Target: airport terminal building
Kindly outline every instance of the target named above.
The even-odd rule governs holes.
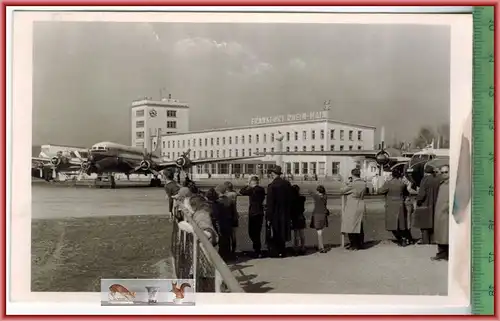
[[[198,159],[253,156],[257,153],[278,151],[278,142],[276,137],[283,135],[282,147],[283,151],[311,151],[374,150],[375,127],[344,122],[332,119],[328,110],[264,117],[252,118],[247,126],[211,129],[196,131],[189,131],[189,105],[170,99],[156,102],[149,99],[132,103],[132,145],[138,147],[155,148],[155,133],[157,128],[162,128],[161,147],[162,155],[165,159],[174,160],[189,149],[189,157],[194,160]],[[350,176],[350,172],[359,162],[354,157],[338,156],[282,156],[283,171],[297,177],[310,176],[315,173],[320,177],[325,178],[338,176],[345,177]],[[264,156],[260,158],[197,166],[192,169],[193,178],[218,177],[232,177],[244,174],[265,174],[267,168],[277,162],[277,156]],[[378,171],[375,163],[361,165],[364,177],[369,178]],[[153,143],[149,147],[144,143],[149,141]]]

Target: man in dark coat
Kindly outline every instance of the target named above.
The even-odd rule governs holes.
[[[276,166],[270,169],[270,173],[273,180],[268,186],[267,190],[266,213],[266,222],[272,230],[271,245],[271,254],[280,257],[284,257],[286,254],[286,242],[291,240],[291,203],[290,201],[294,195],[292,187],[290,183],[281,177],[282,171],[280,166]]]
[[[264,208],[263,203],[265,199],[266,195],[265,189],[259,185],[259,178],[256,176],[251,176],[249,180],[248,185],[242,188],[238,194],[249,197],[248,224],[248,230],[249,236],[253,244],[254,256],[259,258],[261,255],[261,234],[263,222],[264,214]]]
[[[413,227],[421,229],[422,239],[420,244],[431,244],[431,242],[434,224],[434,214],[440,183],[440,179],[436,176],[434,167],[426,166],[424,170],[425,174],[421,182],[418,194],[416,198],[417,202],[417,208],[415,211],[413,221]]]

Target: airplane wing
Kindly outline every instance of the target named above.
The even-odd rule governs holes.
[[[269,155],[274,156],[272,155],[301,156],[340,156],[363,157],[373,159],[375,159],[380,150],[373,150],[369,151],[365,150],[361,150],[359,151],[309,151],[287,152],[264,152],[258,153],[258,155],[264,156]],[[394,156],[390,156],[390,161],[395,162],[405,162],[410,160],[410,157]]]
[[[196,159],[195,160],[191,159],[189,161],[191,165],[200,165],[214,163],[220,163],[232,161],[243,160],[253,159],[257,158],[261,158],[263,156],[250,156],[248,157],[238,157],[218,158]],[[167,168],[172,167],[177,167],[177,165],[176,161],[166,161],[168,162],[163,162],[157,163],[157,169],[160,171]]]
[[[49,158],[36,157],[32,157],[32,163],[43,163],[44,165],[44,167],[53,167],[53,165],[51,163],[51,159]],[[67,159],[65,162],[66,165],[75,166],[81,166],[82,162],[78,160]]]

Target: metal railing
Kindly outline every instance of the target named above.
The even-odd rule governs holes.
[[[197,292],[244,292],[233,274],[205,234],[192,219],[192,213],[187,209],[179,205],[174,208],[175,213],[174,217],[183,217],[184,220],[180,222],[176,219],[174,219],[171,247],[171,251],[174,259],[176,278],[181,279],[195,279]]]

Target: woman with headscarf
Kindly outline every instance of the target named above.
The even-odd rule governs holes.
[[[392,177],[379,189],[378,193],[385,195],[385,222],[386,230],[391,231],[395,238],[399,246],[408,246],[413,240],[409,229],[408,228],[408,217],[407,208],[405,202],[407,197],[409,197],[409,192],[406,185],[402,179],[402,174],[399,170],[395,169],[392,172]]]
[[[346,248],[350,250],[359,250],[363,248],[364,242],[364,234],[362,221],[366,212],[364,197],[366,190],[366,182],[360,178],[360,169],[356,168],[351,171],[352,181],[342,188],[341,189],[341,194],[346,196],[346,201],[341,221],[341,233],[347,234],[349,239],[349,244]]]
[[[311,192],[314,202],[314,207],[311,220],[310,227],[315,229],[317,233],[318,243],[318,251],[321,253],[326,253],[323,240],[322,233],[324,228],[328,227],[328,221],[329,211],[327,208],[327,197],[325,188],[320,184],[315,191]]]

